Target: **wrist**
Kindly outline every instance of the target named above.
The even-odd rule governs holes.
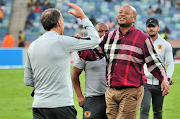
[[[84,15],[81,17],[79,18],[82,20],[88,16]]]
[[[165,82],[169,85],[169,81],[165,80],[162,81]]]

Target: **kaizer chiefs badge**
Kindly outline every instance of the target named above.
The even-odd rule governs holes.
[[[91,113],[88,111],[86,111],[85,110],[84,115],[86,118],[90,117]]]
[[[162,49],[163,47],[160,43],[157,47],[158,49]]]

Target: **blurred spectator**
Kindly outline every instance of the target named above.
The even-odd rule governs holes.
[[[43,6],[42,5],[44,4],[40,1],[42,0],[36,0],[35,5]]]
[[[154,14],[154,12],[152,6],[149,6],[148,11],[147,10],[148,14]]]
[[[38,38],[42,36],[43,34],[44,33],[40,33],[38,37]]]
[[[170,34],[171,32],[167,25],[165,25],[164,29],[161,31],[164,33]]]
[[[162,11],[159,4],[156,10],[155,9],[155,14],[162,14]]]
[[[25,35],[21,32],[23,31],[19,31],[19,36],[18,43],[18,47],[24,47],[25,45]]]
[[[33,7],[31,6],[35,6],[35,2],[33,0],[29,0],[28,4],[28,8]]]
[[[177,0],[175,7],[176,10],[180,10],[180,0]]]
[[[158,0],[158,3],[161,4],[165,4],[165,0]]]
[[[49,3],[48,7],[51,8],[53,8],[53,5]]]
[[[94,25],[98,24],[97,23],[94,17],[94,15],[91,15],[90,19],[89,19],[92,23]]]
[[[8,48],[12,48],[15,41],[13,36],[8,33],[7,33],[5,37],[4,38],[3,43],[4,47]]]
[[[165,7],[167,8],[171,8],[172,6],[171,0],[165,0]]]
[[[113,28],[115,28],[115,22],[111,19],[107,22],[107,26],[108,25],[110,30]]]
[[[163,30],[162,29],[161,37],[168,41],[169,41],[168,34],[172,33],[171,32],[169,28],[168,28],[166,24]]]
[[[29,28],[33,27],[33,25],[29,19],[27,17],[25,24],[25,30],[27,29],[31,29]]]
[[[48,6],[50,4],[49,1],[50,0],[44,0],[43,4]]]
[[[35,12],[41,12],[41,9],[39,5],[37,4],[36,3]]]
[[[2,23],[4,16],[4,12],[0,7],[0,23]]]
[[[76,19],[75,24],[73,24],[72,28],[74,29],[78,29],[79,27],[78,21]]]
[[[35,15],[33,11],[31,10],[30,9],[28,16],[26,17],[30,20],[34,20],[35,19]]]
[[[167,33],[168,32],[163,32],[162,34],[161,32],[161,37],[165,39],[166,41],[170,41],[169,40]]]
[[[49,8],[50,7],[46,4],[43,4],[42,8],[42,12],[43,11]]]
[[[76,18],[77,24],[78,22],[79,28],[81,28],[82,30],[83,26],[81,23],[81,20],[78,18]]]
[[[73,23],[72,25],[71,21],[68,21],[68,23],[66,23],[64,27],[65,29],[69,29],[73,28]]]
[[[5,12],[7,8],[6,9],[5,3],[1,2],[3,3],[0,3],[0,8]]]

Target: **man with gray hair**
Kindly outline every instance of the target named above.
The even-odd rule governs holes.
[[[97,32],[92,24],[84,13],[80,7],[72,3],[67,4],[72,7],[75,11],[69,11],[69,13],[82,20],[82,24],[87,31],[89,37],[85,38],[79,38],[67,36],[63,36],[64,26],[64,20],[60,11],[57,9],[52,8],[45,10],[41,16],[41,22],[44,28],[47,32],[37,39],[31,43],[28,50],[25,64],[24,81],[27,86],[34,87],[34,101],[32,105],[33,119],[76,119],[77,112],[74,107],[73,96],[73,89],[72,82],[70,76],[70,53],[74,51],[88,49],[100,43],[100,39]]]

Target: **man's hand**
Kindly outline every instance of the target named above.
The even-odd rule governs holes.
[[[79,97],[78,98],[78,102],[80,107],[84,106],[83,105],[83,101],[84,103],[85,97],[83,96]]]
[[[81,30],[81,35],[78,34],[78,32],[75,36],[75,37],[79,37],[80,38],[84,37],[83,30]]]
[[[162,80],[161,87],[161,91],[163,91],[162,94],[162,96],[164,96],[168,94],[169,92],[169,86],[167,82],[163,81]]]
[[[73,12],[74,11],[69,11],[67,12],[75,16],[76,17],[81,19],[81,20],[87,17],[84,13],[80,7],[75,4],[71,3],[68,3],[68,5],[72,7],[75,11]]]

